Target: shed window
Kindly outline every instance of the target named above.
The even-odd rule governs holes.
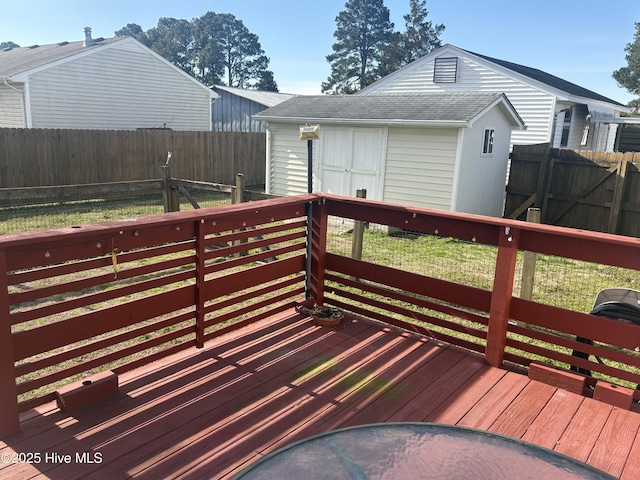
[[[489,155],[493,153],[494,135],[495,130],[492,128],[485,128],[484,132],[483,143],[483,152],[482,150],[483,155]]]
[[[433,82],[435,83],[455,83],[457,75],[457,57],[439,57],[435,59]]]

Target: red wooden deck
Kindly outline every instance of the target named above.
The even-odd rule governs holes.
[[[0,443],[0,477],[4,479],[48,478],[57,479],[88,478],[227,478],[264,455],[296,440],[339,427],[376,422],[421,421],[455,424],[493,431],[539,444],[583,461],[623,479],[640,479],[640,415],[534,381],[521,373],[486,366],[482,357],[453,346],[350,316],[338,329],[314,326],[310,320],[292,313],[260,322],[209,342],[204,349],[188,351],[121,376],[120,394],[67,415],[50,404],[23,415],[22,431]],[[39,454],[39,464],[10,464],[6,462],[30,454]],[[69,463],[61,463],[66,455],[71,455]],[[75,455],[90,452],[83,460]]]

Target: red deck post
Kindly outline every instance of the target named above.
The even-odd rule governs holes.
[[[0,438],[4,438],[20,430],[18,404],[14,360],[14,356],[9,305],[6,258],[5,253],[0,251],[0,366]]]
[[[327,230],[328,218],[326,204],[326,199],[323,198],[313,204],[312,220],[311,247],[311,297],[317,304],[322,305],[324,300],[324,290],[326,259],[326,252]]]
[[[195,308],[196,320],[196,348],[203,348],[204,344],[205,326],[205,303],[206,299],[204,298],[205,272],[205,230],[204,219],[202,219],[195,225],[196,239],[196,263],[195,267],[196,281],[196,304]]]
[[[498,250],[492,295],[489,314],[489,321],[485,359],[490,366],[498,367],[502,365],[504,357],[508,324],[518,249],[518,243],[520,231],[510,227],[505,227],[500,230],[498,244]]]

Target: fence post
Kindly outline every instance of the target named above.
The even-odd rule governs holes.
[[[525,251],[524,254],[522,276],[522,282],[520,298],[531,300],[533,292],[537,254],[534,252]],[[541,210],[538,208],[528,208],[526,221],[530,223],[540,223],[541,215]]]
[[[168,159],[166,164],[162,166],[162,180],[163,198],[164,212],[167,213],[172,211],[172,205],[171,182],[171,172],[170,167],[168,163],[169,159]]]
[[[4,252],[0,252],[0,309],[0,353],[0,440],[20,431],[19,414],[15,373],[13,343],[10,318],[7,273],[6,257]]]
[[[620,214],[622,209],[622,205],[626,183],[626,176],[629,162],[626,157],[619,162],[616,179],[614,187],[612,204],[608,228],[608,232],[613,234],[617,233]]]
[[[352,258],[360,260],[362,258],[363,246],[363,239],[365,226],[365,222],[363,221],[356,220],[354,224],[352,244]],[[356,198],[362,198],[366,199],[366,189],[358,189],[356,193]]]
[[[537,254],[535,252],[525,251],[523,261],[522,276],[521,285],[520,298],[527,300],[532,300],[535,276],[537,258]],[[532,223],[540,223],[541,211],[539,208],[529,208],[527,211],[526,221]],[[526,327],[527,325],[522,322],[518,322],[519,327],[520,326]]]
[[[245,198],[245,191],[246,183],[244,175],[239,172],[236,176],[236,182],[235,186],[232,190],[232,204],[236,204],[243,203]]]
[[[170,162],[172,156],[172,152],[168,152],[166,163],[162,167],[162,177],[163,197],[164,213],[179,211],[180,210],[179,195],[178,188],[172,185],[172,180]]]
[[[490,308],[485,359],[488,364],[494,367],[500,367],[503,363],[505,351],[511,300],[512,298],[514,278],[518,249],[519,231],[510,227],[502,227],[499,233],[498,250]]]

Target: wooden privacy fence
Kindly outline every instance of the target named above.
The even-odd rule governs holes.
[[[529,207],[541,208],[541,223],[640,237],[640,173],[637,166],[640,162],[640,153],[615,153],[550,149],[548,143],[538,145],[514,146],[511,156],[511,166],[505,206],[505,217],[523,219]]]
[[[161,166],[165,163],[169,150],[173,155],[172,165],[174,175],[180,178],[234,185],[236,172],[244,172],[248,186],[265,184],[265,170],[264,165],[266,142],[265,133],[242,133],[228,132],[152,130],[123,131],[105,130],[16,129],[0,129],[0,188],[13,188],[89,184],[147,180],[161,178]]]

